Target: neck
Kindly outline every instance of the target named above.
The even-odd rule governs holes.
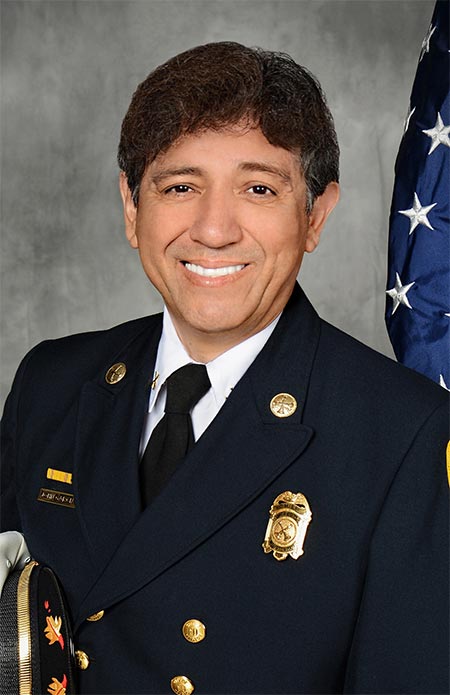
[[[271,323],[274,317],[269,320],[262,326],[258,326],[257,330],[250,330],[246,331],[239,327],[237,331],[215,332],[205,332],[196,329],[171,315],[174,326],[178,336],[186,351],[194,361],[206,364],[210,362],[219,356],[262,330]]]
[[[179,330],[178,326],[175,324],[176,331],[186,351],[194,361],[206,364],[244,340],[249,336],[233,339],[232,338],[224,339],[224,336],[211,334],[205,336],[192,331],[185,332]]]

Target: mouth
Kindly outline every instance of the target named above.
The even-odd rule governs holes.
[[[220,267],[214,268],[206,267],[196,264],[191,263],[184,261],[183,263],[186,269],[195,274],[203,277],[214,278],[221,277],[234,274],[242,270],[246,267],[246,264],[239,264]]]

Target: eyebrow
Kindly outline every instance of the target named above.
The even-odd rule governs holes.
[[[288,172],[282,168],[262,161],[245,161],[239,163],[238,167],[241,171],[254,172],[263,172],[275,175],[282,179],[286,184],[292,185],[292,179]],[[205,174],[202,168],[193,166],[178,167],[163,169],[155,172],[151,177],[151,181],[156,184],[168,178],[176,176],[201,176]]]
[[[176,176],[183,176],[187,175],[200,176],[204,173],[199,167],[183,166],[184,167],[162,169],[154,173],[151,177],[151,181],[157,184],[165,179]]]
[[[292,180],[290,174],[286,170],[275,165],[270,164],[266,162],[252,161],[244,162],[239,164],[239,168],[244,171],[255,172],[263,172],[275,175],[279,177],[287,183],[292,185]]]

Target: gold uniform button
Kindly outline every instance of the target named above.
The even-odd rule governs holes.
[[[90,622],[96,622],[102,619],[104,615],[104,610],[100,610],[87,618],[86,620]]]
[[[270,403],[270,409],[273,415],[279,418],[283,418],[290,417],[294,413],[297,408],[297,402],[295,398],[290,394],[286,393],[280,393],[273,397]]]
[[[88,656],[84,651],[80,650],[76,650],[75,652],[75,656],[76,664],[79,669],[83,671],[87,669],[89,666],[90,661]]]
[[[124,378],[127,370],[126,366],[123,362],[119,362],[112,365],[107,371],[105,377],[106,382],[111,385],[115,384]]]
[[[200,621],[196,619],[190,619],[183,624],[182,631],[183,635],[188,642],[195,643],[201,642],[205,638],[206,634],[206,629],[204,624]]]
[[[194,690],[194,686],[190,679],[185,676],[177,676],[171,679],[171,688],[175,695],[191,695]]]

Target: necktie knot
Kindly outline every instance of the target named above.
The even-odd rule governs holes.
[[[188,414],[194,406],[209,389],[211,385],[207,372],[206,366],[202,364],[188,364],[173,372],[167,380],[167,394],[165,412],[173,414]]]

